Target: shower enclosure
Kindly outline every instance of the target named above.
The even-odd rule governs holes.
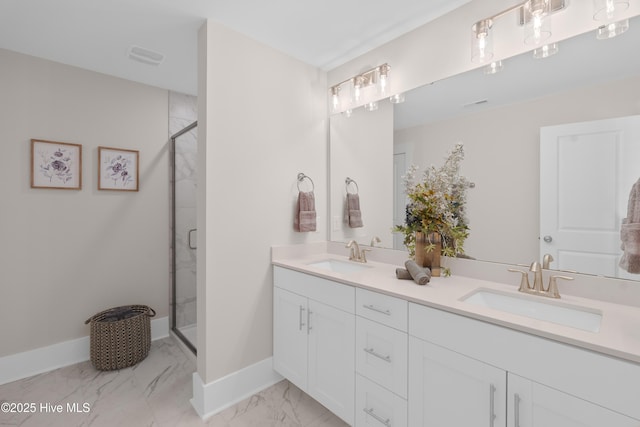
[[[197,352],[196,287],[196,262],[197,240],[196,217],[196,182],[197,172],[196,168],[197,150],[197,121],[188,126],[175,134],[171,138],[172,204],[172,331],[195,353]]]

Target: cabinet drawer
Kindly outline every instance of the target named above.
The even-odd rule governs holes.
[[[274,285],[278,287],[326,304],[350,313],[354,313],[355,293],[354,287],[308,274],[276,266],[274,266]]]
[[[408,337],[406,333],[397,330],[357,316],[356,321],[356,371],[371,380],[404,398],[407,396],[407,365]]]
[[[356,291],[356,314],[402,331],[407,331],[408,305],[407,301],[397,298],[359,288]]]
[[[406,400],[383,388],[364,377],[360,375],[356,374],[356,402],[355,427],[362,427],[366,426],[377,427],[407,427],[407,404]]]

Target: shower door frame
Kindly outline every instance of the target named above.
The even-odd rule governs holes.
[[[176,139],[197,127],[197,121],[194,121],[193,123],[171,136],[171,163],[170,167],[171,171],[171,193],[172,213],[171,220],[172,234],[171,238],[172,256],[172,282],[171,286],[172,298],[172,308],[171,331],[197,356],[197,347],[177,328],[176,303],[177,296],[176,251],[176,173],[176,158]]]

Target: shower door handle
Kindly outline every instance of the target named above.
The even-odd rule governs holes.
[[[197,249],[197,246],[194,246],[192,243],[192,233],[197,231],[197,229],[190,229],[188,232],[188,247],[193,250]]]

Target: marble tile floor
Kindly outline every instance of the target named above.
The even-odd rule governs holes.
[[[0,426],[58,426],[62,427],[79,426],[131,427],[148,426],[158,427],[195,426],[226,427],[307,427],[345,427],[345,423],[286,380],[258,393],[204,421],[199,418],[189,401],[192,395],[192,374],[196,368],[194,359],[185,354],[173,336],[153,342],[148,357],[136,366],[116,371],[96,371],[89,361],[66,367],[0,386],[0,402],[35,404],[35,413],[7,413],[0,410]],[[52,412],[61,407],[61,413]]]

